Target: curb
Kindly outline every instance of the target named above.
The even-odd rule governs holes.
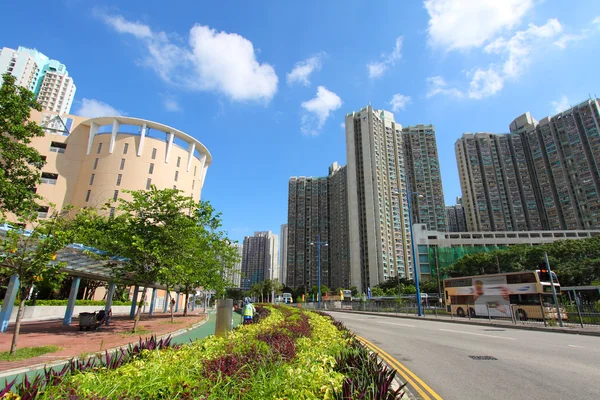
[[[66,364],[72,360],[80,360],[81,358],[77,356],[66,358],[47,363],[35,364],[31,366],[13,369],[0,372],[0,379],[4,379],[9,376],[22,374],[35,371],[41,370],[45,367],[52,368]],[[207,318],[187,328],[182,329],[169,333],[163,334],[157,337],[158,340],[170,336],[173,338],[179,336],[208,322],[211,313],[206,313]],[[123,348],[127,348],[131,344],[136,342],[129,342],[129,343],[105,350],[111,353],[117,351]],[[94,353],[85,358],[85,361],[91,357],[96,357],[97,353]]]
[[[406,315],[371,312],[367,311],[333,310],[325,310],[328,312],[336,312],[358,314],[380,316],[426,321],[440,322],[467,325],[472,325],[494,327],[500,327],[512,329],[527,330],[546,332],[592,336],[600,337],[600,330],[596,331],[589,331],[573,328],[575,329],[533,326],[519,325],[512,325],[500,323],[477,321],[470,322],[451,319],[434,319],[427,317],[422,317]]]

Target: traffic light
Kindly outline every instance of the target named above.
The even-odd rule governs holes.
[[[541,282],[550,282],[551,280],[549,271],[545,263],[540,263],[539,266],[539,277]]]

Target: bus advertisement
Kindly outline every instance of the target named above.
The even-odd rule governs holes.
[[[488,317],[506,317],[511,318],[515,316],[521,320],[534,319],[557,319],[557,312],[552,293],[552,288],[548,278],[541,280],[539,271],[524,271],[524,272],[484,275],[444,279],[444,294],[448,312],[461,317],[468,315],[472,317],[479,316]],[[553,273],[555,291],[560,294],[560,284]],[[561,317],[566,319],[566,313],[561,306]]]

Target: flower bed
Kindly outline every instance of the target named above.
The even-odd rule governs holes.
[[[117,354],[82,368],[74,368],[72,373],[64,373],[58,378],[47,379],[48,384],[37,398],[44,399],[68,398],[73,399],[229,399],[396,399],[401,397],[400,389],[391,389],[395,373],[376,360],[343,326],[325,315],[289,307],[268,306],[260,309],[260,323],[238,327],[226,338],[212,336],[182,347],[154,346],[121,357]],[[33,398],[30,392],[18,391],[24,399]],[[44,382],[37,382],[39,388]]]

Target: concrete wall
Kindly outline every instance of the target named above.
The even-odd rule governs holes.
[[[66,306],[25,306],[23,322],[63,319],[66,311]],[[75,306],[73,314],[73,318],[77,318],[79,313],[86,312],[93,312],[98,311],[104,308],[103,306]],[[128,315],[131,308],[130,306],[113,306],[112,311],[113,315]],[[19,308],[15,306],[12,311],[10,320],[13,324],[16,320],[16,316]],[[163,309],[155,309],[155,313],[161,313]],[[145,309],[146,311],[150,308],[146,305]]]

